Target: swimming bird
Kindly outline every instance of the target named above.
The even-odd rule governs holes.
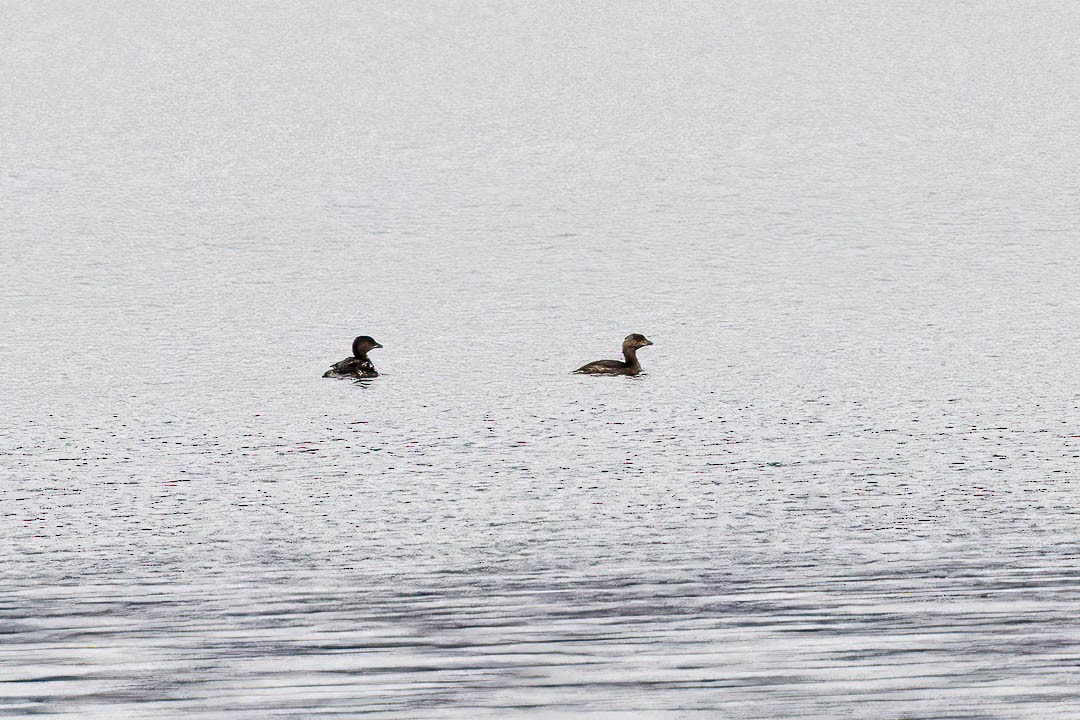
[[[357,336],[352,343],[352,355],[334,364],[323,376],[334,378],[344,377],[357,378],[377,378],[379,374],[367,356],[368,351],[384,347],[370,336]]]
[[[625,337],[622,346],[622,350],[625,360],[621,361],[615,360],[600,360],[589,363],[577,369],[573,373],[586,374],[629,375],[638,375],[642,370],[636,355],[637,348],[653,345],[652,341],[648,340],[643,334],[633,333]]]

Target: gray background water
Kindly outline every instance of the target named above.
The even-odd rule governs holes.
[[[1080,718],[1080,571],[1077,503],[1080,220],[1080,6],[1073,2],[479,2],[185,2],[0,1],[0,215],[3,396],[0,400],[0,715],[82,718],[337,717]],[[651,336],[641,378],[580,378],[568,370],[614,352],[631,330]],[[367,386],[319,378],[360,332],[385,343],[372,357],[385,375]]]

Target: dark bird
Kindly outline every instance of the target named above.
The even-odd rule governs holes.
[[[625,360],[621,361],[615,360],[600,360],[589,363],[577,369],[574,373],[587,374],[634,375],[641,373],[641,367],[636,355],[636,349],[654,344],[644,336],[638,333],[632,333],[625,338],[622,345],[622,350]]]
[[[341,377],[360,378],[373,378],[379,375],[367,354],[370,350],[384,347],[370,336],[357,336],[352,343],[352,356],[336,363],[324,373],[323,377],[337,378]]]

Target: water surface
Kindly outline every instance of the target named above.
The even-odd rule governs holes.
[[[574,3],[151,3],[111,0],[83,7],[53,2],[4,2],[0,176],[0,358],[8,380],[0,407],[0,715],[73,718],[232,717],[1080,718],[1080,592],[1076,460],[1080,453],[1078,222],[1080,8],[1068,2]],[[650,336],[640,378],[581,378],[568,370],[612,353],[632,330]],[[319,378],[361,332],[386,345],[371,355],[384,376],[362,385]]]

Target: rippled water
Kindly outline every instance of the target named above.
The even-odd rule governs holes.
[[[233,717],[1080,718],[1080,545],[1076,469],[1080,448],[1079,222],[1080,7],[1074,3],[942,2],[495,3],[45,2],[2,2],[0,358],[8,381],[0,405],[0,715],[87,718]],[[640,378],[587,378],[568,371],[613,352],[632,330],[650,336]],[[371,355],[384,376],[364,385],[319,378],[361,332],[385,344]]]

